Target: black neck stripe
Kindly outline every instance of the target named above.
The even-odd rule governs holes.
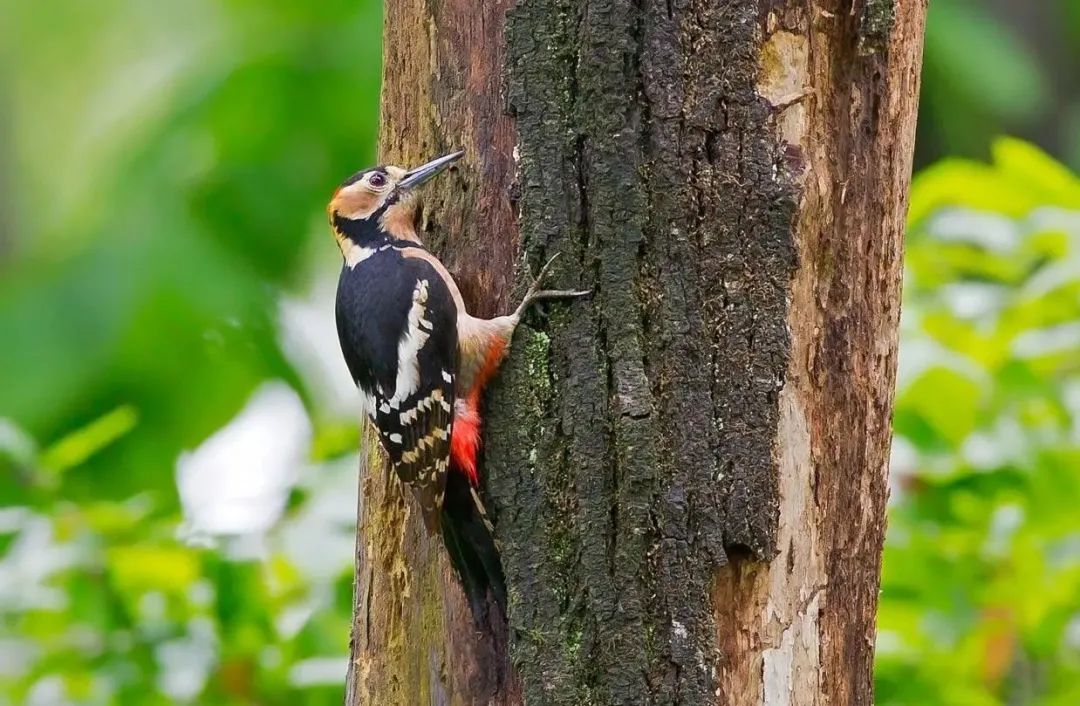
[[[381,229],[380,221],[388,206],[384,204],[367,218],[359,219],[352,219],[346,218],[335,212],[332,219],[334,228],[355,243],[362,246],[368,246],[388,239],[386,233]]]
[[[357,220],[346,218],[335,212],[332,219],[333,227],[339,232],[358,245],[366,247],[375,247],[385,244],[389,244],[396,248],[415,248],[428,250],[423,244],[415,241],[395,238],[383,230],[379,222],[390,204],[386,204],[372,214],[368,218]]]

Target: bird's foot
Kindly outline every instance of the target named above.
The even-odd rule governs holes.
[[[524,298],[514,314],[520,318],[529,306],[540,301],[548,300],[569,299],[579,298],[591,294],[591,290],[550,290],[541,288],[544,281],[549,274],[552,263],[560,256],[558,252],[546,262],[532,282]]]

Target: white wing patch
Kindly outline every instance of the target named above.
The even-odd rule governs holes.
[[[425,317],[429,292],[428,279],[418,281],[413,293],[412,304],[408,316],[408,324],[398,344],[398,366],[394,393],[387,402],[392,409],[398,409],[401,403],[418,389],[420,381],[419,366],[419,352],[429,338],[433,326]]]

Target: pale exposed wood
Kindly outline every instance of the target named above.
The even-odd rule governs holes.
[[[925,6],[920,2],[899,3],[887,50],[868,59],[853,56],[850,36],[841,31],[842,17],[771,16],[773,30],[763,49],[762,94],[777,104],[790,94],[806,97],[786,107],[777,122],[783,139],[804,155],[797,235],[800,266],[794,277],[789,317],[793,346],[781,404],[783,414],[777,442],[781,487],[779,554],[767,566],[737,561],[718,572],[716,600],[720,642],[738,657],[730,662],[717,704],[870,704],[874,624],[884,524],[888,448],[896,353],[903,224],[911,164]]]

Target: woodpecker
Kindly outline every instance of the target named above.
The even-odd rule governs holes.
[[[412,491],[429,534],[441,531],[450,561],[459,577],[477,621],[485,611],[488,590],[505,610],[505,587],[491,523],[480,497],[479,454],[482,392],[506,356],[515,329],[527,307],[541,300],[577,298],[589,292],[540,288],[552,262],[548,260],[514,312],[488,320],[469,315],[456,282],[441,261],[425,247],[415,229],[416,189],[460,158],[464,152],[454,152],[410,170],[394,166],[381,166],[358,172],[340,184],[327,208],[331,228],[344,259],[336,297],[336,316],[340,347],[352,377],[361,394],[365,413],[374,424],[393,471]]]

